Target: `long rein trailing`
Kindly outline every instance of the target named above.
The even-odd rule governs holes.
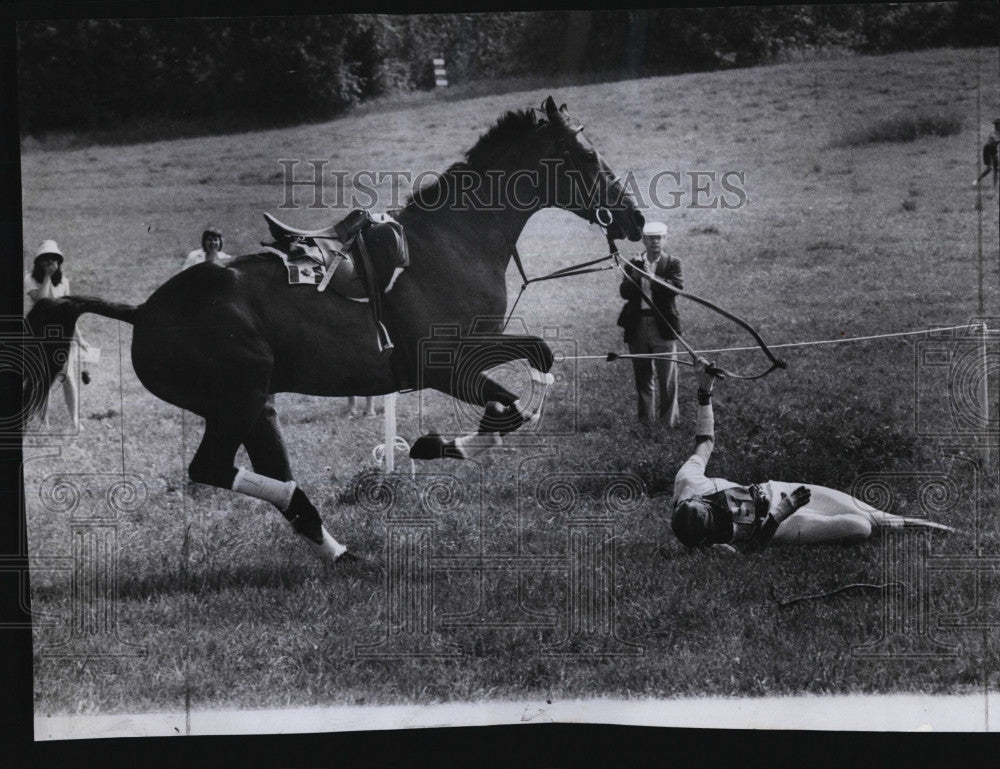
[[[509,253],[514,261],[522,280],[519,292],[504,321],[502,329],[506,329],[520,300],[528,286],[535,283],[560,278],[570,277],[617,268],[638,290],[643,300],[671,330],[691,359],[691,366],[697,362],[699,355],[661,313],[625,265],[614,241],[600,221],[595,222],[603,230],[610,252],[605,256],[559,269],[539,277],[528,278],[515,243],[510,242],[498,219],[497,224]],[[753,380],[763,378],[778,368],[785,369],[787,364],[773,354],[759,333],[746,321],[703,298],[680,289],[652,274],[639,270],[648,279],[661,285],[673,293],[706,306],[744,328],[754,339],[773,364],[764,372],[753,375],[741,375],[716,366],[711,367],[716,375],[736,379]],[[594,266],[610,260],[615,264],[604,266]],[[610,361],[620,356],[609,354],[606,359]]]
[[[754,339],[758,347],[771,361],[771,366],[763,372],[752,375],[738,374],[714,365],[710,369],[718,376],[746,380],[756,380],[766,376],[775,370],[787,368],[787,363],[773,354],[767,344],[754,327],[738,316],[701,297],[685,291],[649,272],[635,267],[623,265],[613,241],[609,236],[608,241],[616,266],[623,274],[638,290],[642,298],[668,327],[691,358],[692,365],[696,363],[700,357],[698,353],[682,336],[663,315],[643,290],[640,282],[630,272],[637,271],[649,280],[662,286],[672,293],[703,305],[735,323],[746,330]],[[608,360],[615,359],[609,355]]]

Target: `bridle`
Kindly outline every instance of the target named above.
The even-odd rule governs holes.
[[[616,268],[636,286],[643,300],[668,327],[691,358],[691,365],[697,364],[700,359],[694,349],[673,327],[642,289],[641,283],[636,280],[625,266],[614,239],[607,231],[613,220],[613,216],[609,208],[595,205],[587,209],[587,220],[601,227],[608,244],[609,252],[607,256],[566,267],[536,278],[528,278],[515,243],[511,242],[494,210],[493,218],[511,257],[514,261],[522,280],[520,290],[503,324],[505,330],[525,290],[531,283],[586,274]],[[776,370],[787,368],[787,363],[774,355],[756,329],[742,318],[697,295],[681,290],[652,274],[644,272],[644,276],[675,294],[705,306],[745,329],[771,362],[770,368],[762,372],[750,375],[738,374],[712,364],[709,370],[716,376],[747,380],[761,379]],[[576,136],[584,129],[583,124],[576,127],[564,125],[558,133],[557,142],[566,166],[582,181],[583,175],[582,170],[568,144],[568,138]],[[608,361],[630,356],[609,354]],[[610,260],[615,264],[602,267],[594,266]],[[620,177],[614,176],[611,181],[611,186],[621,181]],[[548,120],[548,125],[558,130],[561,126],[555,126]]]
[[[570,149],[567,136],[560,132],[557,142],[566,166],[579,181],[579,183],[583,183],[583,171]],[[596,205],[586,208],[587,220],[599,226],[606,232],[607,228],[613,223],[613,216],[609,208]],[[570,137],[576,136],[583,131],[584,127],[582,124],[574,128],[566,127]],[[613,175],[608,188],[613,188],[615,184],[622,181],[619,176]],[[595,178],[595,183],[607,173],[603,169],[599,171],[599,176]]]
[[[494,210],[493,219],[503,239],[508,252],[515,263],[522,280],[519,292],[503,324],[503,330],[507,327],[524,292],[530,284],[559,278],[571,277],[611,269],[615,266],[598,267],[594,266],[615,258],[616,251],[612,248],[607,256],[559,269],[540,277],[528,278],[515,243],[512,242],[503,228]],[[567,140],[582,132],[584,128],[582,124],[576,127],[565,126],[565,130],[561,131],[548,120],[545,125],[558,131],[557,144],[568,169],[583,183],[583,171],[573,154]],[[607,229],[613,222],[613,215],[607,207],[594,204],[585,210],[587,221],[600,227],[612,245],[614,241],[607,233]],[[610,183],[611,188],[622,179],[614,174]],[[605,171],[601,170],[600,174],[607,175]]]

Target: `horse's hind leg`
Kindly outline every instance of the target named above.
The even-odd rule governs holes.
[[[264,398],[243,397],[233,389],[222,404],[207,417],[205,433],[189,467],[189,475],[192,480],[231,490],[271,502],[311,544],[318,555],[332,562],[343,555],[346,549],[327,532],[316,509],[291,478],[286,453],[278,431],[273,406]],[[241,443],[245,443],[255,467],[265,472],[252,472],[234,467],[236,451]]]
[[[347,556],[345,547],[341,544],[326,530],[318,511],[305,494],[293,481],[287,451],[284,444],[272,396],[266,401],[248,437],[243,443],[249,456],[255,472],[251,475],[244,471],[241,480],[256,475],[288,485],[293,489],[287,505],[275,504],[296,531],[307,539],[320,556],[332,561]]]
[[[292,481],[292,474],[288,456],[281,433],[277,414],[272,396],[266,402],[254,424],[250,434],[244,442],[245,447],[256,472],[283,481]]]

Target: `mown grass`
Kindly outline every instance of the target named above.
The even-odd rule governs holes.
[[[148,486],[148,502],[117,522],[119,637],[147,649],[146,658],[64,659],[45,650],[66,630],[36,627],[35,693],[39,713],[205,708],[533,697],[747,695],[811,692],[962,691],[996,685],[996,645],[990,633],[935,626],[936,637],[961,645],[956,656],[878,660],[858,657],[852,647],[878,639],[885,602],[881,591],[864,589],[781,607],[779,599],[883,580],[881,546],[773,549],[747,561],[685,552],[671,538],[665,505],[676,469],[692,449],[694,388],[689,369],[681,369],[682,426],[677,432],[635,423],[632,372],[626,363],[566,359],[537,434],[527,431],[476,464],[447,461],[417,469],[451,475],[461,491],[429,520],[434,553],[566,553],[568,514],[538,503],[533,484],[557,473],[577,473],[578,513],[609,518],[614,531],[617,636],[645,650],[634,658],[545,657],[562,631],[552,627],[491,628],[484,625],[559,614],[566,601],[567,575],[556,570],[523,575],[445,571],[434,575],[434,649],[451,644],[462,656],[379,660],[354,653],[384,635],[390,517],[350,493],[380,439],[381,420],[345,420],[344,402],[280,393],[277,402],[297,478],[321,509],[330,529],[365,560],[330,571],[312,560],[269,505],[186,482],[185,471],[200,437],[200,421],[154,398],[139,384],[128,361],[131,328],[87,316],[82,331],[103,350],[102,364],[82,394],[86,431],[78,437],[28,440],[25,481],[32,556],[69,554],[71,516],[45,509],[37,491],[52,473],[136,472]],[[556,90],[616,171],[647,181],[661,169],[744,169],[750,204],[736,211],[688,208],[648,211],[671,224],[670,249],[683,258],[687,287],[752,321],[769,342],[827,339],[963,323],[976,313],[977,213],[971,187],[978,155],[972,131],[892,145],[831,146],[847,123],[869,124],[919,102],[939,103],[969,126],[975,119],[975,62],[996,68],[997,51],[928,51]],[[250,252],[264,234],[260,213],[282,204],[278,158],[330,158],[342,168],[442,169],[505,109],[541,103],[548,89],[413,106],[390,120],[374,112],[324,124],[253,134],[24,156],[25,264],[45,236],[60,241],[75,291],[138,303],[174,273],[208,221],[223,226],[229,253]],[[885,473],[898,513],[933,516],[966,532],[931,540],[931,553],[1000,552],[995,483],[976,470],[977,449],[951,411],[947,376],[918,364],[925,342],[897,339],[781,350],[790,368],[757,382],[721,382],[716,405],[719,440],[711,473],[743,480],[805,480],[847,490],[865,473]],[[601,274],[531,286],[517,310],[532,331],[555,326],[568,356],[621,351],[616,276]],[[530,275],[554,270],[604,248],[600,234],[565,212],[543,212],[532,219],[518,244]],[[932,618],[962,616],[966,625],[995,623],[996,575],[936,572],[931,583]],[[432,428],[448,433],[466,428],[470,414],[442,395],[409,393],[399,396],[399,433],[409,440]],[[741,330],[698,306],[682,304],[685,336],[700,349],[750,345]],[[68,612],[73,588],[67,572],[37,571],[32,580],[33,609],[59,616]],[[619,473],[640,479],[645,491],[638,504],[618,513],[601,501],[602,480]],[[953,478],[960,501],[929,511],[919,480],[936,472]],[[341,212],[308,209],[300,195],[300,210],[282,214],[295,224],[320,226]],[[718,354],[726,367],[753,372],[766,365],[758,352]],[[998,253],[997,220],[983,215],[983,252]],[[996,259],[986,265],[986,307],[998,306]],[[417,511],[420,485],[399,491],[399,513]],[[443,627],[444,616],[470,614],[472,627]],[[984,116],[1000,110],[995,93],[982,92]],[[54,426],[65,425],[58,396],[51,409]],[[921,190],[918,217],[902,205]],[[57,458],[33,447],[53,444],[61,450]]]

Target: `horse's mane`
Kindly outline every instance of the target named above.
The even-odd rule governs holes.
[[[507,111],[492,125],[465,154],[465,160],[454,163],[433,181],[411,194],[406,202],[408,207],[414,204],[419,206],[426,205],[428,201],[441,201],[443,185],[445,195],[456,187],[447,182],[458,171],[469,170],[484,172],[490,170],[491,163],[500,150],[504,149],[538,125],[538,119],[532,109]]]

